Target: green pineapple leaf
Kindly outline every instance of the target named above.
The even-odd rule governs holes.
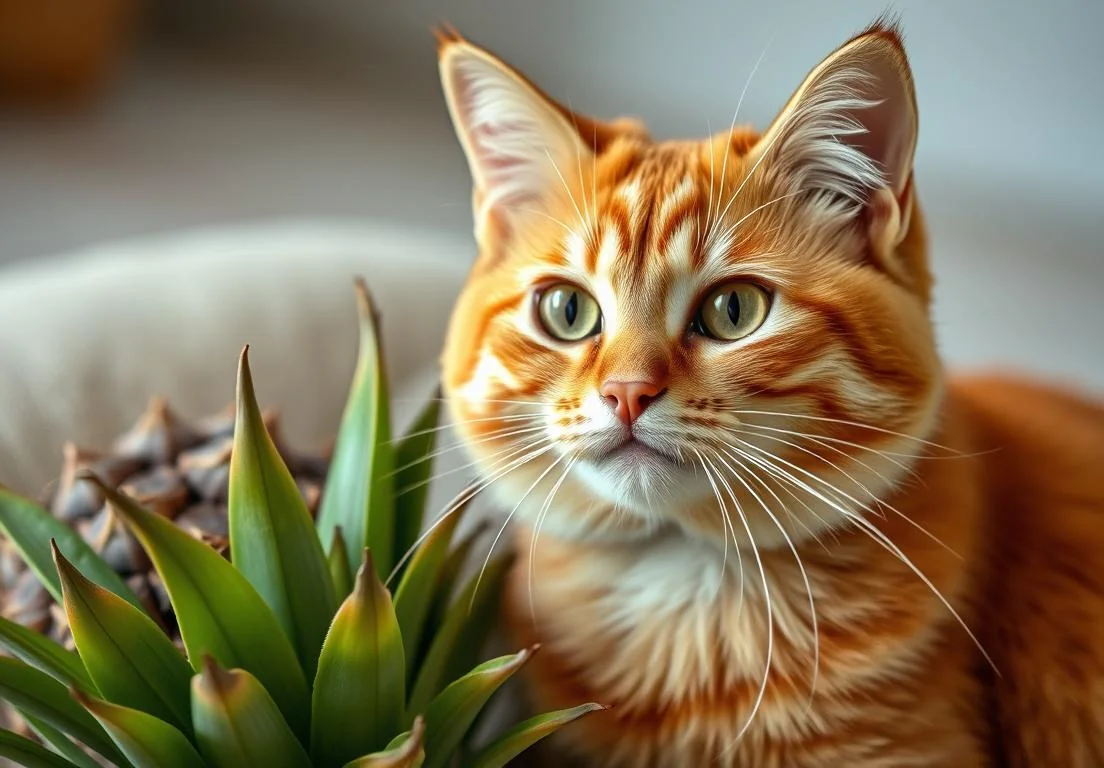
[[[424,748],[424,739],[425,727],[423,718],[418,716],[415,720],[411,731],[404,733],[392,740],[384,751],[375,753],[358,758],[346,764],[343,768],[421,768],[425,757]]]
[[[149,555],[168,592],[192,666],[201,667],[203,658],[210,654],[221,664],[245,669],[255,675],[272,693],[292,728],[305,741],[309,731],[309,688],[293,649],[272,612],[245,578],[226,560],[207,545],[193,538],[169,521],[144,509],[124,494],[108,487],[93,476],[86,476],[101,490]]]
[[[513,554],[506,554],[490,561],[485,571],[474,575],[452,604],[432,642],[417,675],[408,705],[408,714],[424,713],[430,701],[443,689],[450,680],[454,680],[461,674],[457,669],[470,669],[482,649],[493,626],[503,582],[513,559]]]
[[[484,535],[490,527],[490,522],[484,519],[477,522],[449,551],[442,567],[436,584],[433,590],[427,625],[439,629],[443,624],[458,588],[458,582],[476,544]],[[420,660],[428,650],[432,635],[427,634],[423,639]]]
[[[15,764],[27,768],[80,768],[82,767],[48,750],[36,742],[6,730],[0,730],[0,757],[10,760]]]
[[[168,723],[146,712],[121,706],[75,692],[74,697],[97,719],[118,747],[136,768],[205,768],[205,763],[189,740],[177,729]]]
[[[349,595],[352,589],[353,577],[347,557],[347,550],[341,527],[337,525],[333,530],[333,534],[327,557],[331,576],[336,594],[342,602]]]
[[[340,766],[356,756],[383,748],[402,725],[405,684],[403,643],[390,594],[379,579],[369,552],[357,575],[354,590],[338,611],[324,645],[315,682],[313,699],[311,751],[316,767]],[[359,723],[357,728],[349,728],[349,722]]]
[[[318,528],[321,541],[330,541],[334,527],[342,527],[351,571],[358,566],[364,548],[371,548],[379,577],[385,580],[393,565],[395,532],[394,485],[394,447],[391,443],[388,388],[375,311],[364,282],[358,279],[356,285],[360,325],[360,347],[357,366],[342,418],[318,516]]]
[[[424,768],[444,768],[460,745],[475,719],[493,694],[519,669],[528,661],[535,649],[527,649],[513,655],[500,657],[481,664],[466,675],[453,682],[434,698],[425,712],[426,726],[425,748],[426,756]]]
[[[79,656],[48,638],[30,629],[0,616],[0,647],[12,655],[66,685],[75,685],[89,691],[95,691],[96,687],[89,676]]]
[[[98,764],[61,731],[31,715],[26,712],[19,712],[34,733],[43,743],[51,746],[59,754],[75,765],[85,768],[99,768]]]
[[[576,720],[595,712],[605,710],[604,706],[592,703],[539,715],[518,724],[483,749],[466,764],[465,768],[502,768],[516,757],[536,743]]]
[[[247,765],[262,768],[311,768],[311,762],[302,746],[290,729],[270,695],[257,678],[242,669],[226,670],[219,667],[208,655],[202,672],[193,679],[192,698],[192,712],[197,742],[202,755],[214,768],[242,768]],[[359,725],[346,721],[348,727]]]
[[[0,698],[18,709],[76,739],[105,757],[123,766],[129,764],[93,717],[71,698],[67,688],[44,673],[18,660],[0,656]]]
[[[0,532],[12,542],[22,557],[57,603],[62,603],[61,586],[51,558],[51,540],[55,540],[65,556],[93,581],[125,599],[140,610],[144,610],[139,600],[116,572],[86,543],[76,531],[35,504],[0,485]]]
[[[433,452],[439,430],[438,426],[441,402],[441,392],[439,387],[410,427],[405,437],[398,443],[395,453],[395,540],[394,555],[397,560],[405,556],[415,544],[422,529],[425,506],[431,479]]]
[[[55,547],[53,554],[63,591],[63,602],[71,631],[81,659],[101,694],[116,704],[142,710],[169,722],[187,734],[191,734],[189,694],[192,671],[188,663],[159,627],[146,615],[138,611],[125,601],[88,580]]]
[[[454,533],[473,495],[469,493],[466,498],[463,494],[448,506],[446,516],[433,524],[419,547],[411,557],[395,592],[395,608],[402,634],[408,670],[416,670],[423,636],[436,588],[440,579]]]
[[[229,475],[228,513],[232,562],[238,571],[249,581],[270,607],[294,646],[307,678],[313,677],[322,643],[338,603],[328,564],[305,501],[265,427],[255,393],[246,346],[241,353],[237,389],[237,412]]]

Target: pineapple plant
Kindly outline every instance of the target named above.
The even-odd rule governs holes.
[[[474,727],[494,693],[525,664],[535,647],[479,663],[510,554],[492,561],[481,581],[459,578],[475,534],[452,543],[471,492],[464,493],[422,534],[423,510],[433,451],[438,399],[431,400],[405,437],[392,441],[387,384],[372,306],[363,283],[357,282],[362,334],[358,363],[332,456],[297,455],[281,443],[274,419],[262,413],[255,395],[246,349],[240,358],[235,412],[200,426],[186,425],[158,402],[108,457],[67,450],[65,471],[46,508],[0,487],[0,530],[8,554],[0,560],[0,607],[0,699],[18,713],[26,730],[0,730],[0,758],[31,767],[220,768],[259,765],[299,768],[402,766],[494,768],[508,763],[545,736],[602,707],[593,703],[537,716],[478,744]]]

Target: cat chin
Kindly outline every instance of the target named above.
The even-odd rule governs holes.
[[[638,517],[654,525],[676,519],[679,510],[689,504],[695,504],[710,497],[712,491],[705,477],[687,467],[662,458],[642,460],[638,457],[579,462],[578,477],[596,499],[616,507],[620,513]]]

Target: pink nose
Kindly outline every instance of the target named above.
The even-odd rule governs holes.
[[[601,386],[600,393],[603,398],[614,410],[617,416],[625,425],[630,426],[636,421],[648,406],[662,395],[666,390],[666,385],[657,382],[643,381],[622,381],[608,380]]]

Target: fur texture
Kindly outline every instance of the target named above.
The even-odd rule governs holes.
[[[655,142],[634,121],[600,122],[571,113],[491,54],[453,35],[442,36],[440,58],[445,93],[475,180],[474,211],[480,254],[453,316],[442,366],[451,412],[488,488],[521,534],[507,610],[520,639],[542,643],[530,675],[531,693],[547,708],[597,700],[613,707],[567,730],[559,746],[590,766],[1091,766],[1104,764],[1104,526],[1104,409],[1062,391],[1006,378],[947,378],[938,359],[929,314],[931,287],[923,220],[914,198],[912,162],[919,122],[909,67],[897,29],[878,22],[818,65],[763,134],[737,128],[701,141]],[[731,285],[749,285],[770,296],[769,309],[750,332],[725,342],[703,329],[703,302]],[[562,341],[541,318],[545,292],[561,284],[598,303],[601,323],[581,341]],[[627,410],[614,401],[631,391],[651,393]]]

